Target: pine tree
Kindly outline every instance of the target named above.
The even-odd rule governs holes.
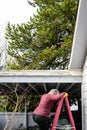
[[[30,18],[30,22],[24,24],[18,25],[12,25],[9,23],[7,27],[6,38],[7,39],[9,43],[8,49],[8,53],[12,58],[13,56],[13,61],[11,64],[9,61],[8,66],[11,69],[63,69],[67,68],[69,61],[72,44],[72,41],[74,30],[76,18],[78,5],[78,1],[76,0],[54,0],[56,1],[50,0],[34,0],[34,2],[32,3],[28,1],[28,3],[35,7],[36,6],[38,6],[37,13],[37,14]]]

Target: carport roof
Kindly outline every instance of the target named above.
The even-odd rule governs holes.
[[[69,70],[23,70],[21,71],[0,71],[0,82],[3,83],[23,83],[21,82],[28,83],[38,83],[36,82],[43,83],[56,83],[54,82],[61,83],[81,83],[82,81],[82,71],[80,70],[71,71]]]
[[[5,72],[1,71],[0,74],[0,94],[8,93],[6,94],[12,93],[15,89],[17,86],[18,90],[16,90],[20,93],[27,91],[28,94],[41,94],[46,93],[51,89],[56,88],[61,92],[66,91],[64,92],[68,92],[71,97],[75,97],[80,98],[81,94],[81,89],[82,75],[82,71],[80,70],[75,71],[63,70],[32,70],[28,71],[28,70],[26,71],[9,71]]]

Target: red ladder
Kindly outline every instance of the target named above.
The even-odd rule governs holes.
[[[63,103],[64,99],[65,100],[67,111],[68,109],[68,114],[70,121],[70,125],[71,123],[72,130],[76,130],[75,124],[74,121],[70,107],[68,97],[67,96],[69,95],[65,96],[61,99],[59,100],[58,105],[56,111],[55,117],[54,118],[51,130],[56,130],[56,128],[60,114]]]

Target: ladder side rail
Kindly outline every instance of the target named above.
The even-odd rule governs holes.
[[[76,129],[73,116],[71,111],[69,101],[67,96],[66,95],[65,100],[66,106],[68,111],[68,115],[70,120],[70,123],[72,127],[72,130],[76,130]]]
[[[57,110],[56,108],[56,113],[53,121],[51,130],[56,130],[56,128],[60,114],[63,103],[64,99],[64,97],[60,99],[58,103]]]

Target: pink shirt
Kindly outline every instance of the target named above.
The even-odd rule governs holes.
[[[42,95],[40,102],[36,109],[35,109],[33,113],[38,115],[42,115],[46,117],[48,117],[52,108],[54,104],[54,101],[56,101],[63,97],[64,93],[62,93],[58,95],[50,94],[46,94]]]

